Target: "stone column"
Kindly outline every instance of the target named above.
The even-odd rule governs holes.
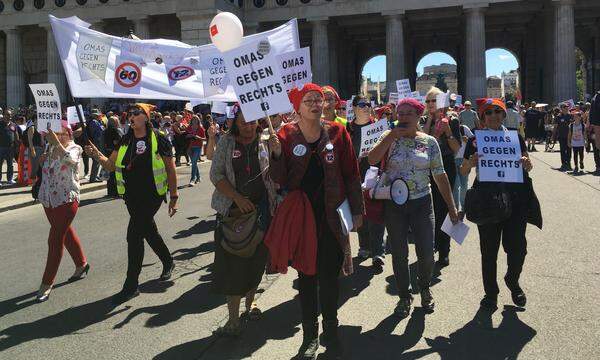
[[[591,94],[593,95],[596,91],[600,91],[600,25],[595,32],[594,41],[593,67],[593,90]]]
[[[199,15],[177,14],[181,24],[181,41],[190,45],[204,45],[210,43],[209,26],[213,16],[211,15]]]
[[[50,24],[46,24],[42,26],[46,31],[47,35],[46,53],[47,59],[47,82],[55,84],[60,96],[61,102],[66,103],[67,101],[67,83],[62,63],[55,41]]]
[[[556,102],[577,98],[576,75],[575,42],[574,6],[575,0],[562,0],[558,1],[553,1],[554,29],[554,47],[553,96],[553,100]]]
[[[244,36],[252,35],[257,33],[260,31],[258,31],[260,24],[257,22],[250,22],[248,23],[244,23]]]
[[[330,29],[328,36],[329,40],[329,66],[330,76],[328,85],[332,86],[339,91],[339,78],[338,55],[339,44],[338,40],[339,38],[337,28],[333,28],[335,29]]]
[[[20,105],[25,105],[26,86],[24,76],[23,63],[22,40],[21,33],[18,28],[13,28],[11,29],[5,29],[4,31],[6,35],[6,102],[8,106],[16,107]]]
[[[141,39],[149,39],[151,38],[150,31],[150,20],[151,19],[146,16],[142,16],[144,17],[134,18],[127,18],[133,22],[134,35]]]
[[[327,85],[330,81],[330,69],[328,33],[328,18],[319,18],[317,19],[308,19],[312,24],[312,44],[311,48],[312,56],[313,82],[320,85]]]
[[[466,20],[466,31],[465,36],[466,44],[465,48],[466,52],[466,87],[466,99],[473,101],[478,98],[487,97],[487,91],[486,67],[485,54],[486,49],[485,40],[486,33],[485,26],[485,7],[481,6],[465,8]]]
[[[403,22],[404,10],[395,14],[386,14],[384,17],[386,21],[386,89],[388,94],[397,91],[396,80],[400,80],[406,78],[405,65],[405,50],[404,43]]]

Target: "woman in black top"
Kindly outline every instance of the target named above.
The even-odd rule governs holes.
[[[518,306],[524,307],[526,303],[526,296],[519,283],[520,277],[527,252],[526,247],[526,228],[528,221],[541,228],[541,213],[528,173],[532,168],[532,163],[528,155],[524,139],[519,135],[524,183],[479,182],[478,177],[472,187],[483,186],[494,188],[504,188],[509,193],[512,206],[512,211],[509,218],[501,222],[482,225],[478,225],[482,260],[482,272],[485,295],[481,302],[481,306],[490,310],[496,310],[499,290],[496,277],[497,273],[497,257],[501,241],[507,256],[507,262],[508,268],[504,280],[512,295],[513,302]],[[501,132],[506,131],[502,124],[506,116],[506,107],[500,99],[483,99],[478,105],[481,120],[487,130],[492,130]],[[468,176],[472,168],[478,167],[477,145],[474,137],[467,142],[463,163],[459,171],[464,176]]]
[[[110,156],[115,149],[118,149],[119,144],[123,136],[122,130],[120,128],[120,124],[118,118],[114,116],[108,118],[106,131],[104,133],[104,142],[105,146],[104,151],[105,156]],[[117,192],[115,174],[113,170],[109,174],[109,178],[107,182],[107,196],[117,197],[118,196]]]
[[[139,294],[138,287],[138,279],[142,268],[145,239],[162,262],[163,268],[159,280],[165,281],[170,279],[174,266],[173,260],[157,228],[154,217],[162,203],[166,201],[166,194],[161,195],[156,183],[152,161],[152,156],[161,157],[167,176],[168,189],[170,193],[169,212],[170,217],[176,214],[178,197],[177,186],[177,181],[171,146],[165,136],[153,130],[150,121],[150,112],[153,106],[148,104],[136,104],[130,107],[128,114],[131,124],[130,131],[124,136],[119,145],[108,158],[100,153],[94,145],[90,144],[85,147],[86,152],[93,158],[97,159],[103,167],[109,171],[116,171],[118,153],[122,147],[127,146],[121,165],[124,183],[124,191],[123,196],[128,211],[131,216],[127,231],[128,255],[128,265],[127,276],[122,290],[113,297],[113,303],[118,304],[125,302]],[[151,154],[152,140],[155,136],[157,143],[157,154]]]

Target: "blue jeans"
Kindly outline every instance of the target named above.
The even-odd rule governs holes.
[[[192,147],[190,150],[191,163],[192,171],[191,176],[191,180],[189,181],[200,181],[201,178],[197,162],[200,157],[201,153],[201,147]]]
[[[408,261],[408,234],[409,226],[412,230],[417,257],[418,281],[421,290],[429,288],[434,268],[434,242],[435,220],[432,197],[428,195],[421,198],[407,201],[404,205],[398,205],[390,200],[385,200],[384,211],[385,224],[389,235],[388,239],[391,244],[393,270],[400,298],[410,298],[410,273]]]
[[[2,164],[6,159],[7,165],[7,181],[9,181],[13,180],[13,169],[14,151],[12,147],[0,147],[0,169],[2,168]],[[0,180],[2,179],[1,172],[0,173]]]
[[[383,243],[384,239],[385,225],[375,223],[364,218],[363,225],[358,229],[358,233],[360,248],[370,251],[372,257],[380,256],[384,256],[384,247]]]
[[[455,163],[457,168],[456,178],[453,189],[453,196],[457,209],[464,211],[464,207],[466,195],[468,188],[468,176],[462,176],[459,171],[464,159],[460,158],[461,159],[455,159]]]

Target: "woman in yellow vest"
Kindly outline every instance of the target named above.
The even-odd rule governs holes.
[[[138,103],[130,107],[127,114],[131,124],[129,132],[123,137],[117,149],[107,158],[92,144],[85,147],[86,153],[98,161],[108,171],[115,172],[118,195],[124,198],[127,209],[131,217],[127,231],[128,253],[128,267],[126,280],[122,290],[113,297],[113,303],[118,304],[125,302],[138,295],[138,279],[143,262],[144,238],[162,262],[164,268],[158,280],[165,281],[170,279],[174,267],[174,263],[169,251],[157,229],[154,216],[166,198],[167,188],[170,196],[168,212],[171,217],[177,212],[177,201],[178,197],[176,173],[171,145],[165,136],[153,130],[149,119],[153,105]]]

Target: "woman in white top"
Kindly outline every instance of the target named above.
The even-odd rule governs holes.
[[[43,165],[41,182],[38,195],[38,199],[43,206],[48,220],[51,225],[48,238],[48,252],[47,261],[41,285],[36,299],[40,302],[48,300],[62,256],[64,247],[66,247],[76,266],[75,274],[68,281],[74,281],[83,278],[90,268],[85,256],[79,239],[71,224],[76,214],[79,202],[80,190],[78,169],[82,153],[82,148],[74,143],[71,129],[66,121],[62,121],[62,129],[60,133],[49,132],[46,137],[50,145],[48,152],[42,156]]]

